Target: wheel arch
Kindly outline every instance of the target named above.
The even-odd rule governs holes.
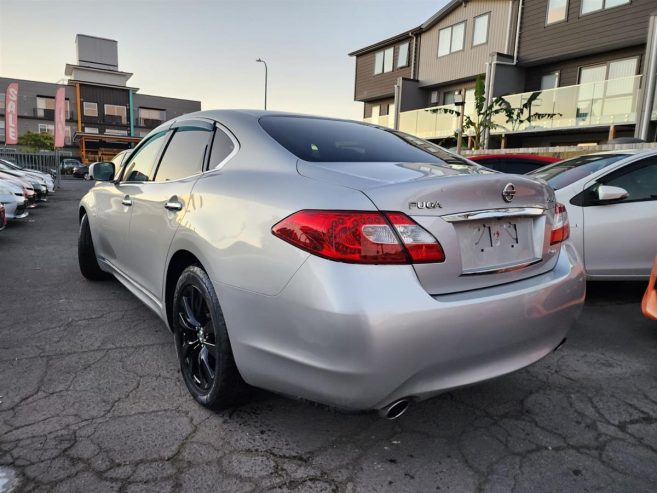
[[[172,315],[173,297],[178,279],[184,270],[191,265],[197,265],[205,270],[205,268],[197,256],[189,250],[181,249],[172,254],[167,267],[164,285],[164,302],[167,322],[169,330],[173,330],[172,319]]]

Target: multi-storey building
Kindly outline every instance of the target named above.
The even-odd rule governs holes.
[[[656,0],[453,0],[430,19],[416,28],[352,53],[356,58],[355,100],[364,102],[364,119],[438,141],[452,138],[459,121],[451,112],[457,92],[464,96],[466,113],[473,113],[474,84],[477,77],[484,78],[488,102],[501,95],[515,109],[531,100],[532,104],[526,108],[522,121],[508,122],[502,114],[494,119],[498,126],[492,130],[491,145],[530,146],[605,142],[611,137],[638,135],[654,140],[657,112],[653,111],[654,85],[650,81],[656,74],[646,67],[655,67],[657,52],[656,34],[649,29],[650,19],[657,6]],[[393,67],[388,72],[380,73],[367,60],[407,38],[411,39],[415,57],[409,69]]]
[[[152,129],[168,119],[201,109],[201,103],[197,101],[140,94],[138,89],[127,84],[133,74],[119,70],[117,41],[85,35],[76,35],[77,64],[66,64],[65,75],[69,77],[66,86],[66,148],[86,162],[109,158],[121,150],[132,146]],[[61,84],[6,78],[0,79],[0,142],[4,142],[4,95],[6,87],[13,82],[18,82],[18,125],[19,135],[28,131],[54,133],[54,121],[55,93]]]

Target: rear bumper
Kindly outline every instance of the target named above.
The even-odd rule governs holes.
[[[335,263],[311,255],[279,295],[266,297],[219,284],[219,292],[237,364],[244,379],[252,385],[348,409],[379,409],[399,398],[425,399],[450,389],[498,377],[534,363],[553,351],[565,337],[581,310],[585,294],[585,275],[575,249],[566,242],[555,268],[550,272],[509,284],[457,294],[432,297],[422,288],[411,266],[367,266]]]

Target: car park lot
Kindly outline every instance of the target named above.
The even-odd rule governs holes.
[[[43,209],[34,211],[28,222],[12,225],[0,234],[0,277],[0,466],[16,472],[24,490],[147,491],[187,490],[208,491],[294,490],[299,491],[558,491],[654,491],[657,472],[657,324],[641,316],[640,302],[645,283],[591,284],[583,314],[561,350],[524,371],[469,388],[456,390],[413,406],[397,421],[382,420],[374,413],[349,414],[259,391],[244,405],[216,415],[200,407],[190,398],[181,379],[172,338],[162,322],[116,281],[89,283],[80,276],[77,263],[77,204],[90,182],[67,180]]]

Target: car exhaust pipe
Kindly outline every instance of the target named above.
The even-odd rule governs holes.
[[[400,399],[386,406],[378,411],[379,416],[386,419],[390,420],[394,420],[398,418],[405,413],[409,406],[410,402],[409,400],[404,398],[405,399]]]

